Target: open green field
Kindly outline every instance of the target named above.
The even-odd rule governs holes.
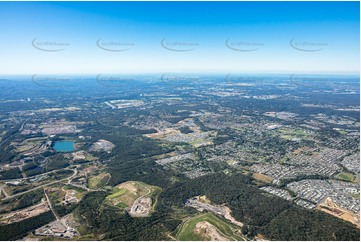
[[[240,241],[246,240],[241,236],[240,232],[235,231],[241,229],[234,225],[224,221],[224,220],[211,213],[204,213],[206,214],[201,214],[189,219],[182,224],[176,236],[177,240],[186,241],[194,241],[209,240],[206,235],[202,236],[194,233],[194,230],[197,224],[197,223],[205,221],[211,224],[216,227],[220,235],[227,238],[229,240],[242,240]]]
[[[337,130],[340,134],[345,135],[349,132],[342,130]]]
[[[342,172],[338,174],[337,173],[336,178],[337,178],[341,180],[348,181],[350,181],[351,182],[355,180],[355,176],[354,175],[349,173]]]
[[[285,128],[277,130],[277,132],[280,136],[281,138],[285,139],[290,140],[294,138],[302,138],[307,139],[308,136],[311,136],[311,134],[304,131],[305,130],[299,129],[288,129]]]
[[[100,173],[99,175],[89,178],[88,183],[88,187],[92,189],[95,189],[100,188],[107,184],[107,183],[110,178],[110,177],[109,173]]]
[[[127,190],[124,188],[120,188],[116,187],[112,190],[112,194],[108,196],[107,197],[108,200],[114,199],[118,197],[120,197],[126,193],[127,193]]]
[[[80,200],[84,197],[87,192],[86,190],[78,187],[67,184],[68,185],[66,185],[61,188],[65,191],[74,191],[76,192],[75,197]]]

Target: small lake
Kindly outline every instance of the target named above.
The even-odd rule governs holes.
[[[55,142],[55,143],[52,148],[58,152],[73,152],[75,150],[74,147],[74,142],[68,141],[59,141]]]

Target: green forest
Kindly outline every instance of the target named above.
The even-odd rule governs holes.
[[[350,223],[337,219],[330,215],[320,212],[309,211],[277,197],[264,195],[252,182],[250,177],[240,174],[226,175],[222,173],[208,175],[191,180],[186,180],[172,185],[168,184],[163,185],[163,191],[160,195],[156,211],[150,218],[133,218],[125,213],[116,213],[113,208],[103,205],[106,192],[95,192],[87,194],[75,211],[78,218],[85,217],[89,227],[87,233],[103,234],[104,239],[127,240],[161,240],[168,239],[166,235],[173,232],[182,221],[175,216],[175,211],[182,210],[182,214],[194,214],[197,210],[183,206],[185,200],[196,195],[206,195],[214,204],[224,204],[231,208],[233,217],[237,220],[247,224],[242,230],[250,239],[257,234],[261,234],[272,240],[359,240],[359,233],[357,228]],[[153,183],[146,175],[142,181],[155,185],[159,185],[159,180],[154,177]]]

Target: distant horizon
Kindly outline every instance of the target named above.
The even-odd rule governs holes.
[[[255,76],[265,75],[274,76],[292,75],[315,76],[335,76],[356,77],[360,77],[360,73],[315,73],[309,72],[305,73],[287,72],[281,73],[283,72],[259,72],[255,73],[245,72],[158,72],[130,73],[117,73],[104,72],[100,73],[35,73],[13,74],[0,74],[0,78],[2,77],[31,76],[35,75],[62,76],[96,76],[101,74],[104,75],[122,75],[127,76],[134,75],[132,76],[157,75],[212,75],[216,76],[219,75],[234,75]]]

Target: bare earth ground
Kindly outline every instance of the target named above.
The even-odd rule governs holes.
[[[17,222],[36,216],[47,211],[49,211],[49,207],[45,200],[42,200],[41,203],[35,205],[24,209],[11,212],[6,214],[1,217],[0,218],[0,223],[10,224],[13,223]]]
[[[167,128],[163,131],[161,131],[157,129],[156,128],[157,132],[157,133],[146,134],[143,136],[150,138],[158,138],[166,134],[172,133],[176,132],[174,133],[179,133],[181,132],[173,128]]]
[[[234,219],[231,214],[231,209],[223,205],[212,205],[202,201],[207,201],[203,198],[200,199],[200,196],[195,196],[197,197],[192,198],[187,201],[186,206],[190,206],[195,208],[200,211],[204,211],[205,210],[210,211],[222,216],[228,220],[232,223],[238,226],[242,227],[244,224]]]
[[[117,185],[117,191],[113,194],[108,196],[108,200],[113,206],[117,206],[119,204],[124,204],[127,212],[130,216],[135,217],[145,217],[149,216],[152,210],[153,206],[153,202],[150,193],[157,188],[149,186],[139,182],[129,181],[121,184]]]
[[[359,228],[360,228],[360,223],[359,216],[347,210],[340,208],[333,202],[331,198],[327,197],[323,202],[319,204],[316,208],[317,209],[330,214],[337,217],[350,222],[354,224]]]
[[[256,179],[262,181],[266,183],[270,183],[274,180],[270,177],[259,173],[254,173],[252,176]]]
[[[139,197],[133,204],[131,208],[128,212],[130,216],[135,217],[144,217],[149,216],[150,211],[152,207],[152,202],[151,198],[143,196],[141,197]]]
[[[206,221],[202,221],[202,222],[197,223],[193,231],[195,234],[199,235],[203,238],[207,240],[214,241],[228,241],[228,239],[222,236],[218,230],[215,226]]]

